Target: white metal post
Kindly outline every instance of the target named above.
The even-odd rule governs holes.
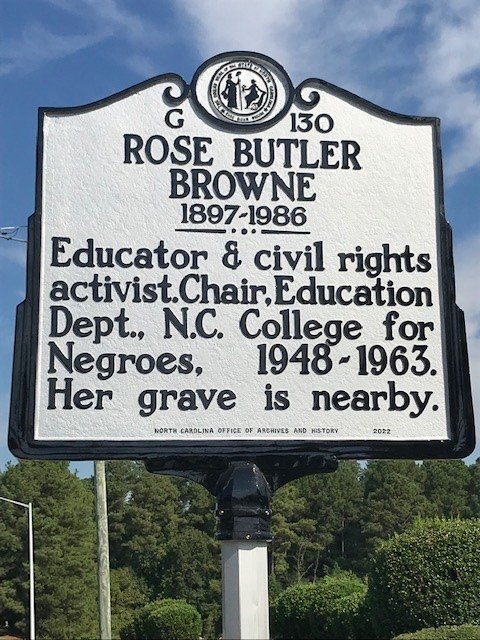
[[[230,540],[222,540],[221,544],[222,556],[222,599],[223,621],[223,640],[269,640],[268,570],[267,542],[259,540],[248,541]]]
[[[32,504],[30,501],[28,505],[29,539],[29,556],[30,578],[30,636],[31,640],[35,640],[35,612],[34,589],[34,551],[33,528],[33,515]]]
[[[34,587],[34,574],[33,529],[33,515],[32,504],[30,501],[28,504],[0,496],[0,500],[23,507],[28,510],[28,528],[29,550],[29,578],[30,586],[29,590],[30,620],[30,640],[35,640],[35,610]]]

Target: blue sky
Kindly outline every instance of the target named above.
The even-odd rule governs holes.
[[[33,211],[34,203],[37,114],[38,106],[70,106],[92,102],[161,73],[176,72],[189,82],[198,66],[207,58],[220,52],[238,49],[258,51],[270,55],[286,68],[295,84],[310,76],[328,80],[392,111],[441,117],[446,211],[454,232],[458,303],[466,312],[472,383],[478,424],[480,420],[480,223],[478,208],[480,197],[480,7],[478,0],[279,0],[29,0],[0,0],[0,72],[1,94],[0,143],[0,227],[20,226],[16,239],[26,238],[26,219]],[[6,447],[15,307],[24,297],[25,265],[25,244],[0,238],[0,280],[2,288],[0,308],[0,469],[11,456]],[[479,455],[478,449],[469,461]]]

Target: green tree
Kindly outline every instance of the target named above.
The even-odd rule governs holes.
[[[209,637],[216,637],[220,631],[221,615],[221,569],[220,546],[211,536],[192,528],[187,528],[167,544],[166,551],[159,566],[161,578],[155,595],[165,598],[185,599],[199,610],[204,621],[203,635]]]
[[[414,632],[402,634],[395,636],[394,640],[480,640],[480,626],[465,624],[467,625],[450,626],[446,625],[438,627],[427,628]]]
[[[276,637],[285,638],[344,640],[356,638],[371,638],[370,622],[365,617],[363,608],[367,587],[365,583],[352,573],[339,571],[324,577],[315,583],[300,583],[290,586],[275,599],[272,606],[272,620]]]
[[[137,577],[133,570],[129,567],[112,568],[110,574],[111,596],[111,615],[112,637],[117,639],[120,634],[120,630],[128,624],[133,618],[136,611],[148,603],[149,598],[146,586],[142,580]]]
[[[362,525],[367,543],[367,548],[371,550],[381,541],[404,531],[412,523],[416,516],[429,515],[429,505],[424,493],[424,470],[412,460],[383,460],[369,462],[364,475],[364,505],[362,517]]]
[[[61,637],[66,639],[98,634],[96,607],[95,536],[93,513],[93,496],[87,485],[70,473],[67,462],[43,462],[24,461],[8,467],[0,479],[0,495],[24,502],[33,502],[33,512],[35,560],[35,594],[37,638]],[[27,630],[29,582],[28,561],[28,536],[26,515],[18,512],[20,508],[1,502],[0,526],[0,616],[23,632]]]
[[[131,566],[138,576],[143,578],[149,588],[154,591],[161,578],[161,570],[160,563],[165,553],[168,542],[178,534],[182,513],[180,493],[174,481],[170,478],[143,471],[134,481],[125,506],[124,517],[124,525],[122,551],[124,564]]]
[[[214,538],[216,527],[216,520],[214,515],[215,501],[214,497],[204,487],[197,483],[183,478],[177,478],[175,483],[180,493],[181,509],[183,526],[190,527],[203,532]]]
[[[272,526],[275,537],[273,543],[275,576],[279,584],[285,586],[291,582],[309,579],[314,581],[324,573],[325,567],[335,567],[350,568],[354,567],[361,545],[360,515],[363,493],[358,462],[347,461],[340,463],[338,470],[333,473],[311,475],[287,484],[276,493],[272,502]]]
[[[108,461],[105,466],[107,492],[110,558],[111,568],[124,567],[127,561],[125,557],[126,529],[126,514],[134,485],[145,472],[143,463],[128,461]]]
[[[136,613],[131,623],[122,629],[121,634],[122,640],[155,640],[159,639],[166,640],[197,640],[201,632],[201,617],[198,611],[194,607],[183,600],[166,599],[153,602],[146,605]]]
[[[480,458],[478,458],[473,465],[469,467],[470,476],[469,493],[469,505],[471,510],[472,516],[476,518],[480,518]]]
[[[220,615],[221,586],[219,546],[214,539],[215,522],[213,497],[201,485],[185,479],[152,474],[146,471],[143,464],[127,462],[112,462],[107,465],[107,484],[112,565],[118,569],[124,568],[130,571],[135,585],[144,584],[150,598],[185,598],[200,609],[205,621],[204,633],[210,629],[213,633]],[[127,605],[122,621],[132,614]]]
[[[480,536],[480,522],[476,520],[444,520],[438,519],[417,520],[409,530],[384,542],[375,553],[369,577],[369,592],[368,597],[374,625],[381,637],[390,637],[399,633],[445,625],[480,624],[480,554],[478,543]]]
[[[275,493],[271,503],[272,509],[272,529],[274,536],[272,544],[272,568],[276,581],[283,586],[302,580],[310,568],[310,558],[316,555],[318,544],[314,538],[315,534],[315,521],[310,515],[310,511],[307,499],[302,494],[302,487],[298,480],[289,483],[281,488]]]
[[[455,518],[469,518],[472,514],[470,499],[471,474],[468,468],[462,460],[428,460],[423,463],[423,470],[425,474],[425,494],[431,506],[431,515],[440,517]]]
[[[360,478],[360,465],[355,461],[342,461],[335,473],[319,474],[305,477],[300,481],[301,491],[308,505],[310,515],[315,521],[315,539],[317,543],[316,556],[311,558],[311,569],[308,576],[314,580],[318,577],[318,569],[325,566],[338,566],[346,569],[355,568],[356,558],[362,550],[362,539],[360,527],[360,518],[363,495],[363,490]]]

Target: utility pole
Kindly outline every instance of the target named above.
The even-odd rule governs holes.
[[[105,461],[94,461],[94,474],[96,517],[97,539],[97,564],[98,586],[98,603],[100,635],[100,640],[111,640],[111,615],[110,592],[109,549],[107,503],[105,468]]]

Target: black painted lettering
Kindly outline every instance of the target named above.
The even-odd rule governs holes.
[[[182,307],[180,310],[181,314],[181,318],[178,317],[177,313],[168,307],[164,307],[163,311],[164,315],[164,322],[165,328],[163,338],[168,339],[173,338],[172,328],[184,338],[188,338],[188,307]]]
[[[213,198],[211,191],[209,190],[209,186],[212,180],[212,177],[209,171],[202,169],[192,169],[191,173],[192,185],[192,198],[197,199],[202,198],[202,197],[208,200]],[[226,195],[226,198],[231,197],[232,193]],[[218,189],[218,177],[217,180],[217,187],[216,192]],[[216,193],[217,197],[222,197],[217,193]],[[228,172],[219,172],[224,173],[228,174]]]
[[[360,152],[360,146],[357,141],[349,140],[341,140],[342,150],[342,169],[348,169],[359,170],[362,168],[358,162],[357,157]]]
[[[156,408],[156,397],[157,393],[156,390],[145,390],[140,393],[138,399],[138,403],[140,407],[139,415],[143,417],[149,417],[155,412]]]
[[[296,173],[297,185],[297,201],[315,201],[317,196],[316,193],[307,194],[306,192],[311,186],[311,181],[314,179],[315,175],[311,173]]]
[[[52,237],[52,253],[51,266],[58,267],[70,266],[71,260],[69,257],[66,261],[60,262],[59,255],[65,253],[65,244],[70,244],[72,240],[68,237]]]
[[[185,135],[183,136],[179,136],[174,140],[173,144],[173,148],[177,153],[173,151],[170,155],[171,163],[179,165],[184,165],[189,163],[192,159],[192,152],[190,148],[191,140],[190,136]]]
[[[148,161],[153,164],[158,165],[163,163],[166,159],[168,155],[169,147],[167,140],[162,136],[158,135],[154,135],[149,137],[145,145],[145,154]]]
[[[216,317],[216,309],[205,309],[199,312],[195,320],[195,328],[196,332],[199,337],[208,339],[212,338],[216,336],[218,332],[216,328],[211,328],[209,332],[205,326],[205,321],[206,316],[210,316],[212,318]]]
[[[173,114],[177,114],[182,117],[183,113],[183,110],[179,108],[175,108],[177,109],[172,109],[167,112],[165,118],[165,122],[170,128],[177,129],[183,127],[184,123],[184,119],[181,117],[175,117],[175,120],[172,116]]]
[[[222,170],[214,175],[212,187],[216,197],[222,200],[227,200],[233,197],[236,190],[236,184],[235,177],[228,171]],[[207,199],[212,196],[205,195],[210,192],[205,192],[204,197]],[[197,194],[192,197],[200,197],[196,191]],[[209,173],[208,175],[211,181],[211,176]],[[194,175],[192,170],[192,177]]]
[[[244,197],[248,200],[252,195],[258,201],[261,196],[267,179],[269,174],[268,173],[246,172],[235,172],[236,179]]]
[[[233,167],[245,167],[250,166],[253,162],[253,156],[251,152],[252,145],[252,141],[247,139],[241,138],[236,138],[232,141],[234,142],[234,158]]]
[[[208,158],[204,157],[208,151],[208,145],[212,145],[212,139],[209,137],[193,137],[193,162],[195,166],[211,166],[213,163],[213,158],[211,157]]]
[[[218,407],[222,410],[229,410],[235,407],[236,403],[236,394],[231,390],[222,390],[218,395],[217,401]]]
[[[58,378],[47,378],[48,386],[48,402],[47,409],[52,410],[57,408],[57,399],[63,399],[63,404],[62,408],[67,410],[72,409],[72,386],[73,378],[65,378],[63,381],[66,387],[61,388],[57,386]]]
[[[73,349],[74,343],[70,341],[66,343],[67,347],[67,352],[66,356],[55,342],[51,341],[48,343],[49,347],[49,362],[48,373],[57,373],[56,362],[57,360],[69,373],[73,373]]]
[[[136,134],[124,134],[124,163],[128,164],[132,164],[132,154],[134,157],[135,164],[144,164],[144,160],[141,158],[140,151],[143,147],[143,140],[141,136]]]
[[[339,141],[323,141],[322,139],[321,143],[321,163],[320,168],[325,169],[335,169],[339,167],[339,161],[331,162],[330,163],[330,159],[335,155],[335,151],[339,146]]]
[[[169,197],[172,198],[183,198],[187,197],[190,193],[190,186],[188,182],[189,175],[187,171],[182,169],[170,169],[170,183],[171,187]]]
[[[291,201],[295,201],[295,172],[291,171],[287,173],[288,179],[288,183],[280,177],[277,172],[273,171],[270,175],[271,175],[272,185],[272,200],[277,202],[280,198],[279,191],[283,193]]]
[[[97,389],[93,391],[89,389],[81,389],[73,393],[73,378],[65,378],[63,381],[64,387],[57,386],[58,378],[48,378],[48,399],[47,410],[54,410],[58,409],[69,410],[76,408],[82,410],[88,409],[93,407],[97,410],[104,410],[104,400],[113,398],[113,391]]]

